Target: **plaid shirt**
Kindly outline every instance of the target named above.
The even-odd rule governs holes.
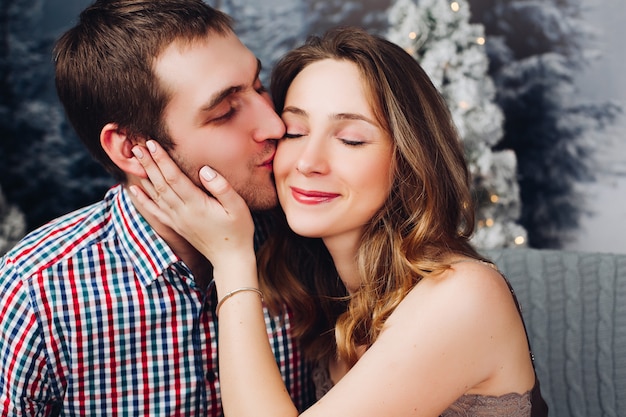
[[[118,185],[109,191],[103,201],[64,216],[31,233],[1,259],[0,266],[0,415],[87,415],[222,416],[218,372],[217,337],[214,285],[204,292],[197,286],[191,272],[137,212],[122,187]],[[302,410],[309,405],[312,397],[309,373],[289,332],[289,317],[270,317],[266,311],[267,330],[284,381],[297,407]]]

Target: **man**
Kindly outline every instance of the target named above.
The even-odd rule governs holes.
[[[198,0],[98,0],[81,14],[78,24],[63,35],[54,50],[57,91],[71,122],[90,152],[120,181],[101,201],[55,220],[28,235],[0,261],[0,415],[221,415],[217,350],[217,322],[211,265],[178,234],[135,206],[127,187],[140,184],[145,172],[130,150],[150,138],[160,142],[189,176],[197,180],[198,168],[209,164],[224,175],[254,210],[265,210],[277,204],[271,173],[276,138],[282,137],[285,129],[259,79],[260,63],[235,35],[229,18]],[[310,403],[309,374],[289,330],[289,317],[270,317],[266,311],[267,328],[281,372],[294,401],[302,410]]]

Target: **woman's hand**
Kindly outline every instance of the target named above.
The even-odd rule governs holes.
[[[210,194],[204,191],[187,177],[157,142],[149,140],[145,147],[138,145],[133,148],[133,153],[144,168],[148,177],[141,179],[141,188],[134,185],[129,188],[135,196],[138,203],[149,213],[182,236],[212,262],[214,268],[218,262],[226,262],[238,257],[243,253],[253,253],[253,240],[254,226],[250,212],[245,202],[222,176],[206,165],[199,171],[199,181]]]

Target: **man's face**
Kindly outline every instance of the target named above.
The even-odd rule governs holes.
[[[260,62],[240,41],[234,33],[223,36],[212,33],[208,38],[190,43],[176,42],[167,47],[155,62],[155,71],[163,86],[170,94],[170,100],[165,109],[164,122],[175,147],[170,153],[181,169],[199,186],[198,171],[204,165],[208,165],[223,175],[254,211],[274,207],[277,203],[276,193],[272,178],[272,166],[276,145],[276,140],[284,136],[284,125],[274,110],[270,98],[259,80]]]

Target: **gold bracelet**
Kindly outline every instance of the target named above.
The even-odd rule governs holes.
[[[218,303],[216,307],[216,316],[218,316],[219,310],[223,303],[228,299],[238,293],[247,291],[256,292],[260,297],[262,302],[263,300],[263,294],[258,288],[250,287],[241,287],[227,293]]]

